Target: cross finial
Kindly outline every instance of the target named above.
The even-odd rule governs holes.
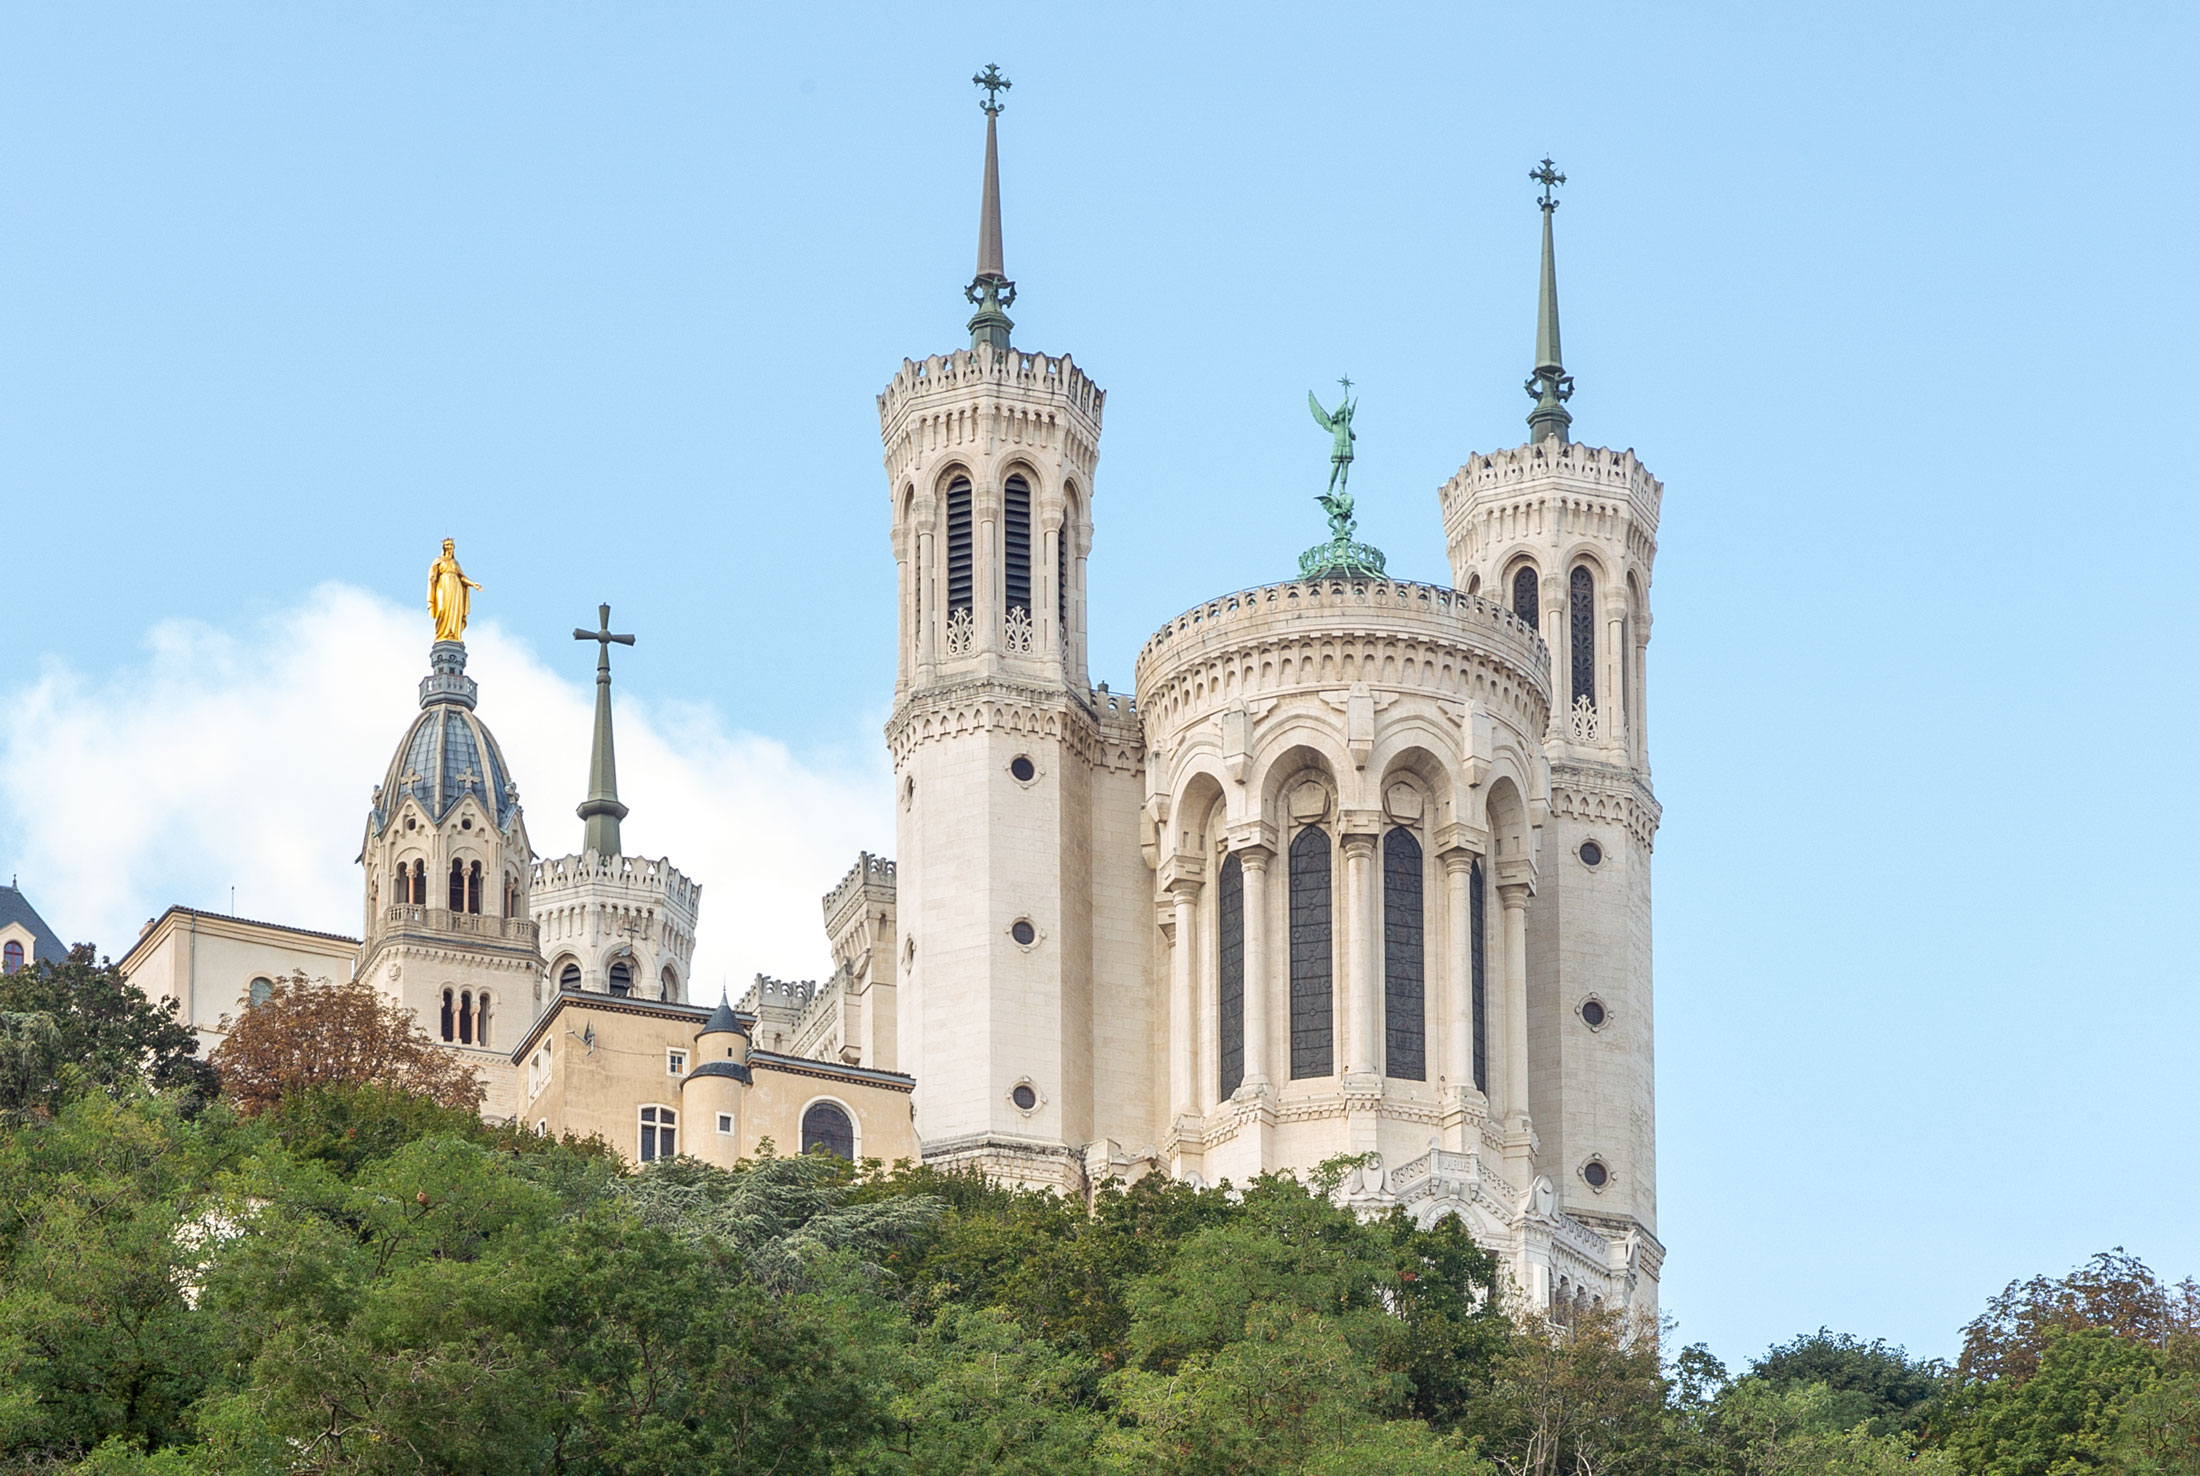
[[[1340,378],[1339,382],[1348,397],[1353,384],[1348,375]]]
[[[608,644],[615,643],[631,646],[636,642],[633,634],[613,634],[609,628],[609,604],[601,604],[599,608],[599,629],[593,632],[579,628],[574,629],[574,639],[579,640],[592,640],[600,643],[599,666],[608,671]]]
[[[1541,162],[1540,167],[1530,171],[1530,179],[1544,186],[1540,204],[1545,213],[1555,210],[1560,202],[1553,197],[1552,187],[1566,183],[1566,176],[1556,171],[1552,159],[1547,156]]]
[[[989,63],[982,73],[973,76],[973,83],[987,91],[987,97],[980,107],[990,116],[995,116],[1006,106],[998,100],[998,94],[1007,91],[1013,84],[999,73],[997,65]]]

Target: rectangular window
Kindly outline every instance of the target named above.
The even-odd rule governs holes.
[[[724,1112],[716,1114],[716,1131],[722,1135],[732,1135],[735,1131],[735,1123],[733,1114]]]
[[[674,1049],[667,1052],[667,1067],[668,1075],[675,1076],[681,1075],[685,1072],[687,1064],[687,1051]]]
[[[646,1105],[639,1110],[640,1123],[638,1160],[645,1163],[676,1156],[676,1113],[674,1109]]]
[[[1218,929],[1219,1096],[1228,1100],[1242,1083],[1244,1071],[1244,888],[1242,862],[1234,852],[1226,858],[1219,872]]]
[[[1385,977],[1385,1076],[1398,1079],[1425,1080],[1425,973],[1423,916],[1423,850],[1411,832],[1403,827],[1389,830],[1383,842]]]
[[[1292,1080],[1332,1075],[1334,1030],[1332,926],[1332,861],[1330,837],[1320,827],[1308,827],[1295,838],[1289,849],[1290,1073]]]

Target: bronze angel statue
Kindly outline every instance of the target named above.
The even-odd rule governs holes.
[[[1313,392],[1309,391],[1309,406],[1315,421],[1333,436],[1332,471],[1327,492],[1317,498],[1328,515],[1334,537],[1341,540],[1350,537],[1354,527],[1354,502],[1348,490],[1349,472],[1356,434],[1350,425],[1357,406],[1349,397],[1351,382],[1346,379],[1340,381],[1348,393],[1334,411],[1325,411]]]

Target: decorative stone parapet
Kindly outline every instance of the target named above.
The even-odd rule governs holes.
[[[981,347],[917,361],[907,359],[877,400],[887,469],[897,479],[927,456],[965,444],[1022,445],[1051,449],[1088,481],[1095,465],[1105,396],[1066,355],[1057,357]]]
[[[1481,550],[1513,541],[1585,536],[1623,539],[1646,566],[1653,560],[1663,484],[1643,467],[1631,449],[1623,452],[1548,439],[1525,446],[1473,457],[1440,489],[1439,498],[1453,569],[1463,569]]]
[[[383,936],[399,933],[425,933],[467,938],[507,942],[532,950],[537,940],[537,926],[529,919],[498,917],[409,904],[397,904],[383,909]]]
[[[836,935],[843,929],[849,913],[867,903],[893,904],[897,890],[895,860],[862,852],[849,871],[823,899],[825,926],[829,935]]]

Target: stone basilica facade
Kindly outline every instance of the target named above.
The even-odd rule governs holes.
[[[996,108],[990,102],[970,346],[903,364],[877,398],[898,598],[892,752],[896,856],[863,856],[822,901],[834,973],[821,983],[767,980],[713,1011],[687,992],[702,889],[666,860],[623,853],[610,709],[609,607],[599,627],[596,727],[581,849],[551,860],[533,854],[514,784],[465,672],[463,575],[445,546],[459,616],[440,624],[420,707],[373,796],[361,849],[365,928],[359,941],[170,909],[123,962],[206,1030],[276,975],[340,956],[476,1064],[493,1113],[553,1132],[598,1132],[642,1162],[678,1151],[729,1164],[768,1145],[960,1165],[1074,1195],[1155,1172],[1213,1185],[1350,1158],[1341,1193],[1368,1211],[1399,1205],[1424,1223],[1454,1214],[1504,1259],[1531,1306],[1655,1308],[1658,1278],[1650,874],[1659,809],[1651,788],[1643,694],[1661,485],[1633,455],[1574,442],[1559,336],[1549,160],[1544,162],[1542,277],[1528,442],[1469,457],[1438,492],[1452,574],[1449,588],[1383,578],[1379,554],[1349,542],[1349,499],[1295,578],[1202,600],[1160,626],[1136,658],[1133,700],[1088,676],[1086,563],[1095,537],[1104,394],[1071,359],[1014,348],[1001,225]],[[1336,445],[1349,466],[1349,406]]]
[[[1659,810],[1650,785],[1643,698],[1660,484],[1633,455],[1574,443],[1560,344],[1547,160],[1538,345],[1528,443],[1470,457],[1438,493],[1453,574],[1451,588],[1391,581],[1364,564],[1342,563],[1200,602],[1160,627],[1138,655],[1132,701],[1087,678],[1085,564],[1093,543],[1104,394],[1071,359],[1012,348],[1001,238],[995,119],[991,109],[970,347],[902,365],[878,399],[899,597],[897,688],[887,736],[897,782],[897,1067],[911,1074],[924,1157],[1066,1191],[1155,1171],[1211,1183],[1358,1156],[1344,1189],[1353,1202],[1463,1218],[1539,1305],[1653,1307],[1663,1249],[1656,1236],[1650,861]]]

